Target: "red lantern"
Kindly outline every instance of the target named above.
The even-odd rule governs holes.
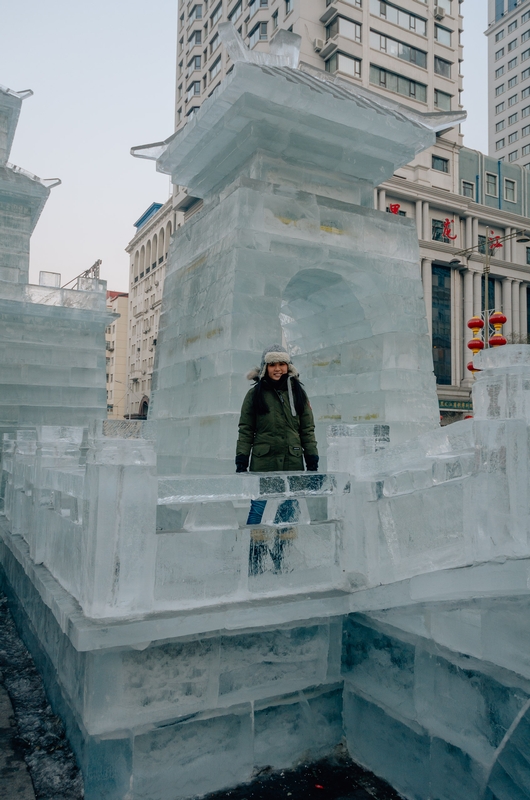
[[[390,203],[389,206],[390,213],[397,215],[399,211],[400,207],[400,204],[396,203]]]
[[[484,347],[484,343],[482,339],[474,338],[467,343],[467,347],[471,350],[472,350],[474,354],[483,349]]]
[[[467,365],[467,369],[471,372],[473,373],[482,370],[477,370],[474,366],[472,361],[470,361]]]
[[[489,319],[490,324],[494,326],[495,330],[498,330],[507,321],[507,317],[501,312],[494,312]]]
[[[474,336],[476,337],[479,331],[484,328],[484,322],[481,317],[475,316],[468,321],[467,326],[469,328],[473,331]]]
[[[505,337],[498,333],[496,333],[489,339],[489,343],[490,347],[502,346],[507,344],[507,341]]]

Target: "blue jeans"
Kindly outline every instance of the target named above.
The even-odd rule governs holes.
[[[247,520],[247,525],[259,524],[261,522],[267,501],[265,500],[251,500],[250,508]]]
[[[286,499],[279,505],[273,523],[278,524],[282,522],[290,523],[293,518],[292,514],[298,507],[298,500]],[[265,500],[251,500],[250,508],[247,520],[247,525],[253,525],[261,523],[267,501]]]

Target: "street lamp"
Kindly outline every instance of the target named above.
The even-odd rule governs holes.
[[[486,326],[484,346],[489,347],[489,323],[493,324],[495,328],[495,333],[492,339],[500,336],[499,331],[500,327],[498,318],[494,321],[495,313],[492,318],[488,320],[489,314],[489,297],[488,284],[490,269],[491,258],[496,249],[501,248],[504,242],[513,239],[520,243],[530,242],[530,232],[524,229],[520,229],[510,234],[503,236],[493,234],[493,231],[488,231],[492,236],[486,235],[485,250],[485,260],[483,269],[485,297],[484,318],[484,322]],[[479,252],[483,244],[478,244],[472,247],[467,248],[456,253],[449,263],[452,266],[457,266],[462,264],[461,258],[467,258],[475,252]],[[496,346],[500,341],[491,342],[492,346]]]

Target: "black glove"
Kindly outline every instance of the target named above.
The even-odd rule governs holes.
[[[307,471],[318,471],[319,456],[317,455],[305,455],[306,467]]]
[[[235,459],[236,467],[236,473],[246,472],[249,464],[249,455],[237,455]]]

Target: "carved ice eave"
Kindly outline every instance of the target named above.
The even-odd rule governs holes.
[[[8,161],[23,100],[33,95],[33,91],[29,89],[17,92],[0,85],[0,165],[4,164]]]
[[[164,141],[132,148],[132,156],[156,160],[158,171],[171,175],[174,183],[184,185],[197,197],[204,197],[225,180],[253,154],[260,150],[273,157],[314,169],[338,171],[345,177],[365,181],[375,186],[390,178],[397,168],[410,162],[421,151],[435,143],[435,132],[452,126],[465,119],[465,112],[423,114],[386,98],[377,93],[304,65],[297,69],[252,63],[242,58],[186,125]]]

